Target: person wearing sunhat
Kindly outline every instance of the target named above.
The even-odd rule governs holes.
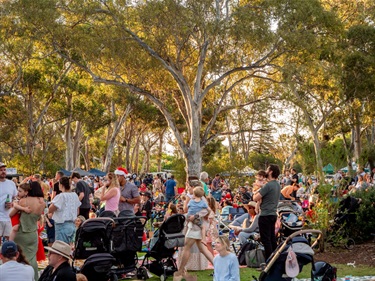
[[[136,185],[128,181],[126,178],[130,176],[128,172],[125,168],[120,167],[115,170],[115,175],[117,175],[120,186],[120,200],[119,205],[118,207],[120,212],[125,211],[129,215],[134,215],[134,205],[140,203],[140,196],[138,188]]]
[[[45,269],[39,279],[39,281],[76,281],[76,274],[73,270],[68,261],[71,259],[71,246],[63,241],[57,240],[49,247],[44,247],[48,252],[49,265]]]
[[[256,202],[252,201],[250,201],[247,205],[247,207],[250,218],[251,223],[249,227],[244,227],[246,226],[236,228],[237,232],[239,232],[238,237],[241,244],[244,244],[250,236],[254,235],[259,233],[259,226],[258,222],[259,216],[255,211],[256,207]]]
[[[1,253],[0,257],[3,263],[0,267],[0,281],[11,281],[15,280],[30,281],[34,281],[34,269],[30,265],[22,263],[17,261],[19,257],[20,253],[16,244],[12,241],[4,242],[1,248]]]

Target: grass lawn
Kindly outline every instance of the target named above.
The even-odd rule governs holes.
[[[375,276],[375,268],[366,266],[358,266],[354,267],[340,264],[336,265],[332,265],[338,268],[338,277],[343,277],[348,275],[355,276]],[[250,268],[240,268],[240,272],[241,280],[250,280],[248,281],[255,279],[251,276],[259,277],[260,272],[254,269]],[[192,275],[196,275],[198,281],[212,281],[214,278],[208,275],[214,271],[212,270],[206,270],[204,271],[188,271]],[[302,272],[298,275],[298,279],[311,278],[311,264],[304,267]],[[147,280],[153,281],[160,280],[159,276],[154,276]],[[172,281],[173,279],[172,277],[168,277],[167,281],[168,280]],[[122,279],[125,280],[130,280],[128,279]]]

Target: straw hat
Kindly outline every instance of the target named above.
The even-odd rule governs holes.
[[[62,256],[68,259],[71,259],[71,246],[68,244],[62,241],[56,240],[52,245],[51,247],[45,247],[47,250]]]
[[[248,204],[248,206],[250,206],[254,208],[256,208],[256,202],[254,201],[250,201]]]

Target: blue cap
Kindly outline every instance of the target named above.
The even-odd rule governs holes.
[[[4,255],[7,253],[16,252],[18,252],[17,244],[12,241],[6,241],[8,242],[4,242],[1,249],[1,254]]]

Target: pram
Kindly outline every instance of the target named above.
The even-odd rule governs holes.
[[[296,275],[301,272],[303,267],[309,263],[312,263],[311,280],[315,280],[336,281],[336,269],[326,263],[319,262],[315,263],[313,257],[314,253],[313,249],[317,243],[321,240],[322,236],[321,231],[308,229],[310,230],[301,230],[292,234],[281,244],[278,247],[272,254],[267,261],[267,265],[261,273],[259,277],[259,281],[290,281],[294,279],[286,275],[286,262],[288,258],[289,250],[292,250],[296,256],[298,265]],[[318,235],[313,244],[309,246],[309,242],[302,236],[308,235],[306,234]],[[323,263],[326,270],[321,270]]]
[[[102,253],[96,254],[91,255],[88,259],[86,259],[80,271],[81,273],[85,275],[88,281],[117,281],[118,279],[115,273],[111,271],[112,266],[116,263],[116,259],[111,255],[107,253]]]
[[[166,280],[168,276],[171,276],[177,269],[176,261],[173,257],[177,248],[184,245],[185,236],[183,232],[185,220],[185,216],[180,214],[170,216],[166,221],[162,223],[159,229],[155,233],[150,243],[150,250],[146,254],[139,270],[138,279],[147,279],[147,272],[146,268],[152,273],[160,277],[161,280]],[[155,260],[150,261],[150,257]]]
[[[355,240],[350,237],[358,237],[357,229],[349,227],[354,224],[356,220],[356,212],[359,208],[362,199],[358,199],[351,196],[348,196],[340,201],[338,210],[335,216],[333,221],[329,221],[332,223],[327,232],[326,242],[330,243],[334,246],[342,245],[346,248],[350,250],[354,248],[355,244]],[[323,244],[321,246],[321,251],[324,251]]]
[[[303,212],[302,208],[297,202],[291,201],[280,201],[277,208],[277,214],[280,221],[280,226],[278,231],[277,236],[278,243],[282,243],[287,237],[293,233],[302,229],[304,224],[303,215],[302,217]]]
[[[144,232],[144,227],[147,220],[146,217],[130,216],[123,212],[120,212],[117,218],[114,218],[115,226],[112,232],[112,249],[111,253],[116,260],[116,266],[112,268],[112,271],[116,273],[116,275],[121,277],[124,275],[137,270],[137,275],[139,274],[139,270],[137,267],[138,263],[138,259],[137,252],[142,250],[142,239]]]
[[[133,271],[137,270],[138,261],[137,252],[141,250],[142,246],[142,238],[144,231],[144,226],[146,221],[145,217],[130,216],[120,212],[119,217],[112,218],[104,217],[86,220],[76,232],[75,250],[73,254],[73,267],[75,259],[87,259],[85,263],[87,268],[98,271],[92,274],[99,281],[109,279],[98,279],[104,271],[95,265],[94,261],[108,266],[112,275],[122,276]]]
[[[73,255],[74,259],[86,259],[90,256],[97,253],[110,253],[111,249],[112,230],[115,225],[115,223],[113,219],[106,217],[101,218],[89,219],[83,222],[81,226],[77,229],[76,233],[75,248]]]

